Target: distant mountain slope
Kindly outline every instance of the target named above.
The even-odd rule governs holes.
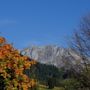
[[[57,46],[52,45],[49,45],[45,46],[40,46],[42,47],[37,46],[33,46],[29,48],[27,48],[23,50],[25,54],[32,58],[33,59],[37,60],[39,62],[47,64],[52,64],[58,67],[60,67],[64,66],[65,63],[68,63],[69,59],[71,62],[71,59],[74,64],[73,56],[75,58],[77,59],[75,60],[79,60],[79,56],[74,52],[70,49],[66,48],[62,48]],[[73,57],[70,56],[72,55]]]

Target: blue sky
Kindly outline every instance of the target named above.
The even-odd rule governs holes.
[[[67,42],[69,39],[73,31],[78,25],[80,21],[81,18],[90,12],[90,0],[1,0],[0,3],[0,28],[1,36],[5,36],[11,44],[12,42],[16,48],[21,49],[26,47],[30,45],[47,45],[49,44],[62,46],[66,47],[67,46]]]

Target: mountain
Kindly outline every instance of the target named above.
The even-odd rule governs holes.
[[[77,60],[77,62],[80,58],[75,52],[68,48],[62,48],[55,45],[47,45],[45,46],[32,46],[23,50],[24,53],[31,58],[37,60],[39,62],[47,64],[51,64],[57,66],[57,67],[61,67],[68,63],[68,62],[71,63],[69,62],[76,63],[76,61],[74,61]],[[75,60],[73,59],[75,58]]]

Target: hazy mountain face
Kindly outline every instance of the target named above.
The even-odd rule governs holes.
[[[75,63],[74,57],[76,60],[79,60],[79,56],[75,53],[69,49],[57,47],[57,46],[48,45],[46,46],[39,47],[37,46],[33,46],[29,48],[27,48],[24,50],[25,54],[29,56],[29,57],[38,61],[39,62],[47,64],[52,64],[58,67],[62,67],[63,66],[69,62],[70,64],[70,61],[74,63]]]

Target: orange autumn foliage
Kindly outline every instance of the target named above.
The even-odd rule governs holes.
[[[5,84],[6,85],[5,90],[28,90],[28,88],[33,87],[35,85],[35,81],[29,78],[28,77],[28,76],[23,73],[25,69],[29,69],[31,65],[35,64],[36,62],[33,60],[30,61],[29,57],[21,55],[19,51],[15,49],[12,45],[7,43],[5,39],[6,38],[0,37],[0,76],[2,76],[4,78]]]

